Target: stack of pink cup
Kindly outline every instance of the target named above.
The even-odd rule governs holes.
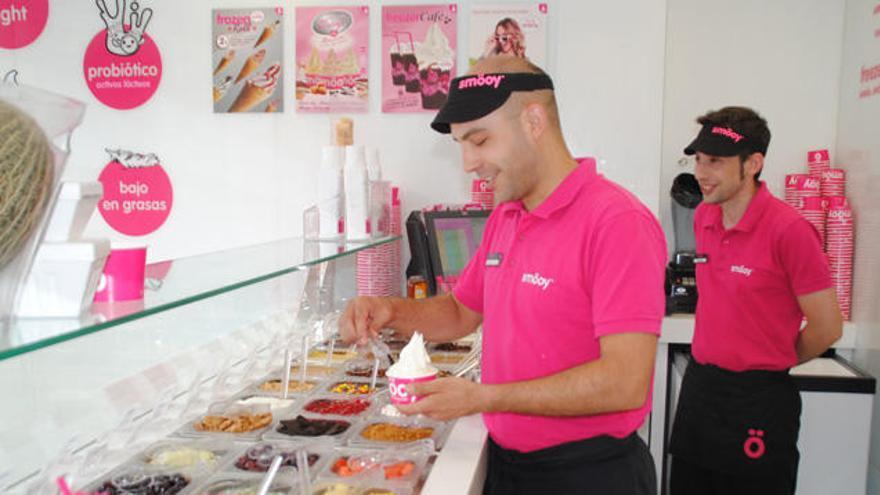
[[[376,247],[360,251],[356,254],[356,283],[358,296],[400,296],[402,291],[401,251],[400,239]],[[396,186],[390,189],[391,194],[388,200],[390,204],[390,215],[388,227],[389,235],[396,236],[401,235],[401,224],[399,190]]]
[[[786,203],[799,210],[803,208],[803,199],[809,197],[820,197],[821,193],[820,183],[819,179],[808,174],[790,174],[786,175],[785,190],[785,199]]]
[[[807,161],[809,174],[817,178],[821,178],[823,172],[830,169],[830,162],[829,153],[827,149],[808,151]]]
[[[494,193],[489,184],[489,179],[474,179],[472,183],[471,202],[480,204],[483,209],[492,209],[494,206]]]
[[[851,314],[854,241],[854,227],[852,210],[845,204],[829,205],[826,227],[826,248],[832,280],[836,290],[839,305],[844,319],[849,321]]]
[[[820,183],[821,194],[823,197],[840,196],[845,196],[845,189],[846,175],[844,170],[835,168],[836,169],[829,169],[822,172]]]
[[[391,294],[394,296],[402,296],[404,280],[402,269],[401,239],[393,242],[390,246],[392,262],[392,279]],[[399,187],[392,187],[390,231],[392,236],[402,236],[402,231],[401,201]]]
[[[823,248],[825,246],[826,230],[826,218],[829,201],[827,199],[819,197],[808,197],[803,199],[803,206],[800,213],[816,228],[819,233]]]

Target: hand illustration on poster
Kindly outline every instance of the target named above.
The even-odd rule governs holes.
[[[157,89],[161,78],[162,64],[159,50],[152,38],[145,32],[153,17],[153,8],[144,8],[137,1],[115,0],[115,8],[111,13],[105,0],[94,0],[105,28],[93,37],[86,50],[83,66],[84,77],[90,90],[99,101],[112,108],[122,110],[136,108],[150,99]]]
[[[125,17],[127,0],[115,0],[115,15],[111,15],[104,0],[96,0],[97,4],[106,27],[105,45],[108,52],[120,56],[130,56],[136,53],[144,42],[144,34],[153,14],[152,9],[148,8],[139,11],[140,7],[136,1],[132,1],[128,25],[130,26],[129,31],[125,32]]]
[[[450,80],[455,76],[455,60],[457,21],[457,4],[442,5],[386,6],[382,8],[382,57],[383,61],[382,82],[382,111],[391,113],[402,112],[435,112],[444,104],[448,96]]]
[[[212,94],[215,113],[266,113],[283,112],[283,94],[277,89],[283,87],[283,42],[282,31],[283,7],[259,9],[216,9],[212,12],[213,26],[212,61],[213,73]]]
[[[111,161],[105,167],[99,176],[99,181],[103,184],[104,195],[98,203],[98,209],[104,219],[110,227],[121,233],[132,236],[142,236],[153,232],[163,225],[170,213],[173,201],[173,193],[170,179],[162,167],[158,157],[152,153],[147,154],[135,153],[120,149],[106,149]]]
[[[298,7],[296,11],[297,26],[296,51],[296,98],[298,111],[317,113],[342,112],[347,113],[364,112],[368,111],[369,9],[365,6],[355,7]]]
[[[19,85],[18,77],[19,73],[17,69],[11,69],[4,74],[2,78],[3,83],[8,84],[15,85],[15,86]]]
[[[0,0],[0,48],[11,49],[22,48],[31,44],[41,35],[47,23],[49,10],[49,0]]]
[[[479,60],[491,56],[508,56],[525,58],[542,68],[546,69],[547,25],[548,6],[544,3],[537,4],[479,4],[472,7],[470,20],[469,69]]]

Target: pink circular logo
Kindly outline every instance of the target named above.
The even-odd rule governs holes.
[[[161,57],[157,46],[148,34],[142,33],[138,37],[128,34],[112,37],[106,29],[96,35],[87,47],[83,66],[86,83],[97,99],[109,107],[121,110],[136,108],[150,99],[157,89],[161,78],[162,66]],[[119,53],[129,53],[122,55],[111,52],[110,48]]]
[[[752,459],[759,459],[764,455],[766,448],[763,438],[764,434],[764,430],[749,429],[747,438],[743,445],[743,449],[746,456]]]
[[[29,45],[39,37],[46,25],[49,11],[48,0],[0,0],[0,48],[15,49]]]
[[[135,236],[145,235],[155,231],[165,222],[170,213],[173,200],[172,186],[169,177],[160,165],[127,168],[115,160],[109,163],[100,174],[99,179],[103,186],[104,194],[97,207],[105,221],[115,230],[126,235]]]

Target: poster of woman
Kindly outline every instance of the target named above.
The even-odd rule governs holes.
[[[546,48],[547,42],[547,3],[536,4],[481,4],[472,6],[470,20],[469,67],[473,66],[480,59],[492,56],[507,56],[524,58],[541,67],[545,67],[547,58]]]

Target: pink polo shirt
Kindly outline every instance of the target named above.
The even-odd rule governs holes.
[[[736,371],[760,369],[769,370],[784,370],[797,364],[796,342],[803,317],[796,297],[832,287],[829,270],[816,229],[793,208],[771,195],[763,181],[741,220],[731,229],[724,229],[719,205],[700,204],[695,213],[694,224],[697,253],[708,256],[708,263],[697,265],[698,300],[692,351],[698,362]]]
[[[453,292],[458,302],[483,315],[482,382],[491,384],[523,381],[551,375],[600,357],[599,337],[624,332],[641,332],[659,335],[664,308],[663,284],[666,255],[664,235],[654,215],[629,192],[598,174],[593,159],[579,159],[580,165],[531,213],[519,201],[500,204],[488,219],[481,245],[461,275]],[[525,452],[601,435],[624,437],[639,428],[651,405],[650,395],[641,408],[620,412],[580,417],[554,417],[499,413],[484,414],[484,421],[493,439],[503,447]]]

